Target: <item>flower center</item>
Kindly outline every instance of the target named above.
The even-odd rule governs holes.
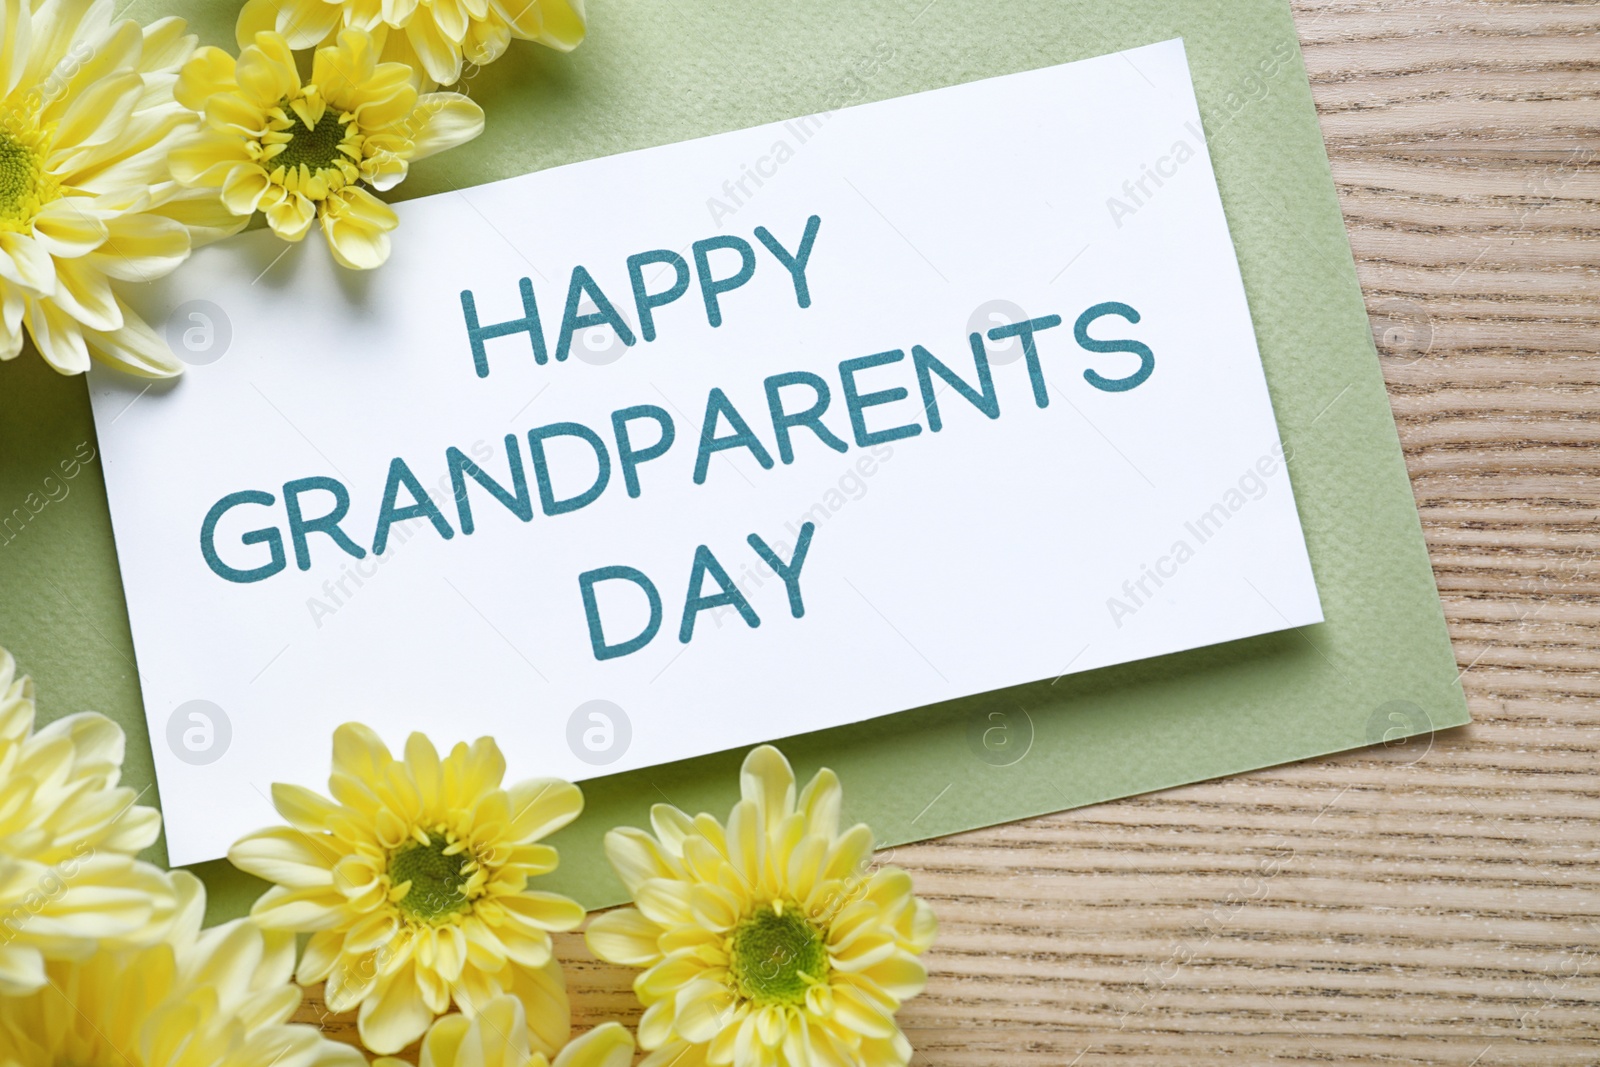
[[[401,845],[390,854],[388,872],[396,905],[408,917],[424,923],[439,924],[468,910],[471,902],[464,889],[470,879],[469,857],[460,845],[451,845],[442,834],[430,834],[428,845],[414,840]]]
[[[0,120],[0,231],[29,232],[34,218],[45,204],[60,197],[60,189],[44,170],[42,156],[44,136],[35,123],[8,112]]]
[[[749,915],[734,928],[728,939],[729,973],[736,992],[759,1005],[790,1005],[803,1003],[808,989],[825,980],[830,970],[823,933],[793,905],[780,900]]]
[[[290,138],[275,161],[290,168],[303,165],[314,172],[329,168],[341,155],[339,148],[345,137],[346,124],[335,110],[327,109],[313,126],[308,127],[300,116],[296,115]]]
[[[315,201],[325,199],[328,194],[358,179],[363,138],[354,117],[328,105],[315,85],[307,85],[300,96],[285,100],[268,113],[268,129],[256,149],[272,181]]]

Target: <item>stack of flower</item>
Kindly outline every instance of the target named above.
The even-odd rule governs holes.
[[[610,1022],[571,1042],[569,1003],[549,932],[576,928],[585,913],[574,901],[531,887],[558,862],[543,838],[578,817],[583,797],[570,783],[545,778],[503,786],[505,761],[492,739],[459,744],[443,758],[425,736],[413,733],[399,759],[366,727],[349,723],[335,730],[329,796],[284,783],[273,786],[273,802],[288,824],[247,835],[229,851],[234,864],[273,883],[245,919],[203,932],[204,891],[186,872],[168,874],[134,857],[157,836],[160,817],[118,784],[124,739],[118,726],[95,714],[71,715],[35,733],[31,684],[0,649],[0,798],[0,906],[7,908],[0,956],[0,1062],[35,1067],[74,1065],[141,1067],[361,1067],[360,1055],[288,1020],[301,1003],[300,984],[320,983],[333,1012],[355,1011],[362,1044],[386,1056],[421,1040],[421,1067],[627,1067],[635,1044],[626,1030]],[[799,794],[789,763],[767,745],[750,752],[741,774],[741,797],[725,823],[660,803],[650,812],[654,835],[626,827],[607,834],[607,853],[635,904],[597,917],[586,934],[600,959],[644,969],[633,985],[646,1009],[638,1027],[647,1067],[732,1064],[738,1067],[904,1067],[912,1051],[893,1016],[926,981],[919,957],[936,933],[932,914],[899,868],[869,869],[873,836],[863,824],[840,830],[842,791],[834,773],[822,769]],[[296,969],[295,933],[310,934]]]
[[[627,1067],[635,1040],[621,1025],[607,1022],[572,1041],[568,998],[550,934],[575,929],[585,916],[577,902],[533,887],[559,858],[543,839],[580,815],[583,797],[572,784],[546,779],[504,785],[505,759],[489,737],[440,753],[416,733],[398,759],[369,728],[350,723],[334,731],[329,796],[279,783],[271,798],[287,824],[248,835],[229,851],[235,865],[272,883],[246,919],[202,930],[205,896],[197,879],[138,859],[159,837],[160,816],[120,783],[124,733],[99,714],[75,714],[36,731],[32,685],[0,648],[0,1065],[30,1067],[363,1067],[363,1054],[291,1022],[306,984],[319,983],[333,1012],[355,1012],[361,1042],[384,1058],[420,1041],[420,1067]],[[241,229],[259,212],[277,236],[295,242],[319,227],[337,263],[362,270],[384,263],[397,216],[381,199],[417,161],[479,135],[484,114],[464,93],[439,90],[523,39],[568,51],[584,38],[583,0],[248,0],[238,20],[239,55],[197,46],[179,20],[113,21],[110,0],[0,0],[0,360],[18,355],[26,334],[59,372],[83,372],[92,356],[147,377],[177,374],[182,365],[111,287],[166,275],[198,244]],[[790,764],[773,748],[750,753],[728,822],[656,805],[650,833],[620,828],[607,836],[607,853],[635,903],[594,920],[587,941],[601,959],[637,968],[645,1067],[902,1067],[912,1052],[893,1016],[921,987],[935,921],[900,869],[869,869],[873,837],[864,825],[840,830],[841,786],[825,769],[798,794]],[[296,934],[308,935],[296,966]]]
[[[21,351],[24,327],[45,360],[60,373],[83,373],[93,356],[137,375],[174,375],[181,367],[161,338],[113,292],[112,282],[148,281],[166,275],[187,257],[193,244],[219,236],[237,227],[213,195],[184,190],[168,174],[168,152],[199,132],[199,117],[173,99],[174,72],[187,61],[196,46],[179,19],[164,19],[144,28],[131,21],[111,21],[111,5],[64,0],[0,0],[0,359],[13,359]]]
[[[553,957],[549,931],[570,930],[581,923],[585,911],[570,899],[528,888],[531,879],[554,869],[558,856],[539,840],[574,819],[582,808],[581,793],[571,784],[543,778],[502,787],[505,761],[492,739],[459,745],[443,760],[425,736],[413,733],[400,760],[366,727],[348,724],[335,730],[330,799],[297,786],[274,785],[273,802],[290,825],[245,836],[229,852],[233,864],[276,884],[259,899],[251,915],[265,928],[311,933],[297,974],[302,983],[326,981],[326,1002],[335,1013],[359,1008],[361,1041],[376,1053],[396,1053],[421,1036],[435,1017],[452,1005],[472,1014],[502,994],[527,989],[528,1025],[545,1034],[567,1025],[565,998],[548,992],[560,973],[544,970]]]
[[[133,857],[159,833],[159,813],[136,804],[133,790],[118,786],[125,738],[118,726],[93,712],[68,716],[35,733],[33,691],[8,652],[0,652],[0,872],[0,1062],[21,1067],[267,1067],[362,1067],[361,1054],[324,1038],[315,1028],[286,1024],[301,1002],[301,989],[289,983],[295,951],[292,935],[266,933],[244,921],[201,931],[205,895],[196,879],[184,872],[169,874]]]
[[[606,961],[646,968],[633,985],[646,1010],[639,1026],[640,1045],[653,1051],[641,1067],[733,1064],[742,1067],[805,1067],[812,1064],[902,1067],[913,1051],[893,1019],[900,1004],[922,990],[926,975],[918,956],[932,941],[937,926],[929,906],[913,895],[908,874],[890,866],[868,873],[873,837],[864,824],[839,832],[842,792],[834,772],[821,770],[797,797],[791,767],[778,750],[764,745],[748,755],[741,774],[742,797],[724,825],[706,813],[691,818],[671,805],[657,804],[650,814],[655,836],[633,829],[614,829],[606,838],[608,856],[634,899],[635,907],[601,914],[586,932],[591,951]]]
[[[0,361],[19,355],[26,335],[49,364],[63,374],[82,373],[94,357],[135,375],[164,378],[183,371],[166,342],[116,294],[113,282],[148,282],[171,272],[198,245],[241,230],[258,212],[283,240],[299,241],[316,226],[342,267],[371,270],[386,261],[397,216],[377,194],[392,190],[412,163],[475,138],[485,126],[482,109],[461,92],[435,90],[461,81],[466,63],[480,66],[499,58],[516,38],[568,52],[582,41],[586,28],[582,0],[248,0],[237,18],[238,58],[216,47],[198,48],[179,18],[164,18],[148,26],[112,18],[112,4],[87,0],[0,0]]]

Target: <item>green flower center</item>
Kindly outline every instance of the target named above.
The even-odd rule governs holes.
[[[29,232],[33,220],[43,206],[60,195],[55,184],[44,171],[39,147],[42,137],[36,129],[17,129],[16,117],[8,113],[0,122],[0,231]]]
[[[274,166],[281,165],[291,170],[305,165],[312,174],[331,168],[339,161],[346,158],[339,148],[346,137],[346,125],[337,109],[328,107],[314,126],[307,126],[303,118],[291,110],[286,109],[286,117],[292,118],[293,126],[285,132],[291,135],[282,150],[272,161]]]
[[[391,885],[397,890],[408,883],[410,888],[394,903],[404,914],[417,921],[436,925],[470,909],[470,901],[463,889],[471,876],[463,869],[471,858],[464,852],[457,850],[446,854],[451,845],[443,835],[430,833],[428,845],[413,840],[402,845],[390,854],[388,870]]]
[[[824,981],[830,970],[823,932],[813,925],[796,906],[776,900],[771,907],[765,907],[744,918],[734,929],[728,939],[729,971],[733,986],[740,995],[760,1005],[793,1005],[803,1003],[808,989]]]

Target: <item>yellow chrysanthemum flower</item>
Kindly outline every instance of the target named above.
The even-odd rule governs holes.
[[[135,790],[118,785],[125,741],[123,731],[106,717],[90,712],[65,717],[36,732],[32,680],[18,676],[12,654],[0,648],[0,995],[23,997],[48,983],[46,961],[81,958],[101,943],[116,949],[152,945],[172,923],[177,901],[169,880],[159,869],[133,858],[156,840],[160,828],[159,812],[136,804]]]
[[[570,783],[540,778],[502,787],[505,761],[491,738],[456,746],[444,760],[421,733],[408,738],[403,760],[396,760],[370,728],[348,723],[334,731],[331,800],[299,786],[274,784],[274,805],[290,825],[254,833],[238,841],[228,853],[235,866],[277,884],[260,897],[251,914],[264,928],[312,932],[297,973],[302,984],[326,980],[325,1000],[334,1013],[361,1007],[358,1022],[363,1044],[381,1054],[397,1052],[422,1035],[434,1017],[454,1003],[470,1016],[501,993],[527,994],[531,1024],[540,1031],[552,1024],[545,1016],[552,999],[529,992],[548,985],[552,946],[548,932],[575,928],[585,915],[580,905],[562,896],[528,889],[529,880],[556,868],[557,853],[539,840],[573,820],[582,808],[582,794]]]
[[[205,894],[198,880],[184,871],[170,875],[180,905],[177,919],[164,941],[140,950],[103,949],[75,962],[51,962],[47,987],[25,998],[0,998],[0,1061],[12,1067],[62,1067],[66,1065],[101,1065],[105,1067],[365,1067],[365,1058],[354,1048],[328,1040],[313,1026],[287,1024],[303,997],[291,981],[295,938],[286,934],[267,934],[244,920],[201,931]]]
[[[328,42],[342,27],[370,31],[378,42],[384,60],[402,62],[415,69],[425,86],[452,85],[460,79],[464,61],[481,67],[502,56],[513,38],[532,41],[565,52],[576,48],[585,37],[586,20],[583,0],[246,0],[235,27],[241,46],[265,29],[284,34],[293,48],[302,49]]]
[[[112,4],[66,0],[29,4],[28,0],[0,0],[0,360],[18,356],[26,332],[43,358],[60,373],[87,371],[91,356],[142,376],[165,377],[183,369],[164,340],[116,295],[113,281],[147,281],[167,274],[188,256],[192,243],[215,238],[238,227],[212,194],[187,191],[171,180],[165,163],[169,148],[199,127],[197,118],[173,99],[174,72],[193,52],[195,41],[178,18],[161,19],[147,27],[112,19]]]
[[[422,1042],[418,1067],[630,1067],[635,1043],[628,1031],[615,1022],[604,1023],[570,1043],[564,1033],[554,1045],[540,1040],[530,1041],[524,1006],[516,997],[504,996],[493,999],[472,1019],[455,1013],[435,1021]],[[377,1060],[372,1067],[410,1067],[403,1061],[385,1057]]]
[[[887,866],[868,872],[874,838],[864,824],[839,832],[842,791],[834,772],[821,769],[796,800],[794,774],[779,751],[764,745],[748,755],[741,772],[741,797],[724,826],[708,813],[691,818],[671,805],[656,805],[651,813],[654,836],[624,827],[606,836],[607,855],[637,905],[600,915],[587,928],[588,945],[603,960],[647,969],[633,983],[646,1010],[639,1026],[639,1045],[653,1051],[639,1067],[695,1067],[706,1064],[746,1067],[811,1067],[819,1064],[902,1067],[913,1051],[893,1018],[900,1004],[923,989],[926,975],[918,956],[931,942],[937,929],[931,909],[913,893],[907,872]]]
[[[471,140],[483,130],[484,114],[477,104],[458,93],[418,93],[404,64],[378,61],[377,45],[365,30],[340,31],[336,44],[316,50],[309,83],[302,81],[287,39],[275,32],[262,31],[236,60],[218,48],[202,48],[183,66],[176,90],[178,100],[204,114],[207,130],[171,154],[172,175],[187,186],[220,189],[223,204],[236,215],[248,217],[260,209],[279,238],[299,242],[317,221],[340,265],[367,270],[383,263],[389,254],[389,233],[398,223],[394,212],[367,189],[389,190],[405,177],[410,163]]]

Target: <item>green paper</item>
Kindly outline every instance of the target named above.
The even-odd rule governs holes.
[[[918,0],[804,6],[778,0],[596,0],[588,42],[568,56],[518,42],[501,62],[469,76],[464,88],[486,108],[489,128],[477,142],[417,165],[399,191],[407,197],[457,189],[542,168],[1184,37],[1250,305],[1326,618],[1325,624],[1005,690],[782,741],[801,776],[831,765],[846,785],[846,816],[869,822],[884,847],[1464,724],[1469,720],[1286,0]],[[57,464],[95,441],[84,381],[56,376],[29,350],[0,369],[0,523],[0,625],[0,638],[38,682],[42,722],[89,707],[114,717],[129,733],[125,779],[155,797],[151,758],[99,463],[65,481]],[[587,813],[557,837],[562,869],[541,884],[597,908],[625,898],[602,856],[601,838],[612,825],[644,825],[653,802],[724,814],[737,793],[738,750],[586,782]],[[207,42],[232,48],[232,3],[138,1],[127,14],[146,21],[178,9]],[[211,920],[242,914],[262,885],[219,861],[195,868],[211,889]],[[1003,164],[1013,145],[974,145],[951,165]],[[848,688],[817,671],[816,700],[850,700]],[[306,758],[325,763],[331,738],[305,738]]]

